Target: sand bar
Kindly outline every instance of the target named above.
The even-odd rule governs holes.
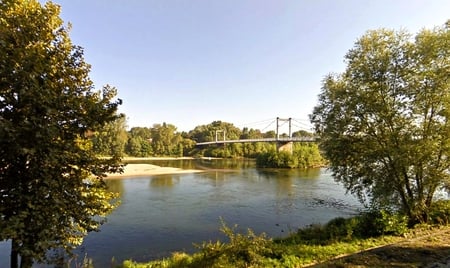
[[[162,175],[166,174],[174,174],[193,173],[204,172],[203,170],[187,169],[176,168],[170,167],[161,167],[156,165],[148,164],[127,164],[124,168],[124,172],[120,174],[120,173],[107,174],[109,175],[105,179],[124,178],[124,177],[143,176]]]

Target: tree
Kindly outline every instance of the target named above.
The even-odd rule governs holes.
[[[345,186],[351,192],[357,195],[361,201],[377,207],[388,207],[398,209],[406,214],[412,222],[427,221],[427,214],[437,190],[449,187],[450,181],[450,22],[448,25],[430,30],[422,29],[414,38],[407,32],[382,29],[368,32],[360,38],[346,56],[347,67],[344,73],[329,75],[324,79],[318,105],[314,109],[311,120],[321,139],[321,148],[329,162],[334,178]]]
[[[197,142],[215,141],[217,136],[217,140],[223,140],[225,135],[225,139],[230,140],[234,140],[238,139],[242,135],[242,131],[231,123],[219,121],[213,121],[211,124],[198,126],[189,132],[190,137]],[[238,144],[229,144],[231,145],[216,147],[217,148],[211,147],[202,150],[205,156],[220,157],[231,157],[242,156],[243,153],[242,146]]]
[[[164,124],[155,124],[151,129],[152,145],[153,151],[156,155],[163,156],[168,156],[172,155],[181,156],[183,154],[181,146],[183,138],[182,139],[181,134],[176,131],[178,129],[174,125],[170,124],[162,123]]]
[[[151,140],[151,130],[146,127],[132,127],[128,133],[128,142],[126,146],[126,153],[129,155],[139,157],[147,157],[152,155]]]
[[[304,130],[300,130],[292,133],[292,137],[305,137],[314,138],[314,134],[310,132]]]
[[[106,172],[120,171],[119,158],[113,155],[110,159],[98,159],[92,148],[91,134],[118,118],[116,111],[121,101],[115,100],[116,90],[108,86],[96,92],[89,76],[90,66],[84,61],[82,48],[73,45],[59,15],[60,7],[48,1],[43,7],[37,0],[0,0],[0,191],[0,240],[12,240],[11,267],[17,267],[20,255],[21,267],[31,267],[33,261],[44,262],[48,250],[62,248],[68,252],[79,244],[87,232],[99,229],[105,215],[115,206],[111,202],[115,195],[108,192],[102,179]]]
[[[124,115],[122,115],[116,120],[112,122],[108,123],[100,129],[94,133],[93,138],[93,145],[94,151],[98,154],[105,156],[118,155],[123,155],[128,139],[126,128],[126,119]]]
[[[236,127],[231,123],[219,121],[213,121],[212,123],[205,125],[201,125],[196,127],[188,133],[195,141],[200,142],[215,141],[217,135],[217,140],[223,140],[224,136],[228,140],[238,139],[242,135],[241,130]]]
[[[263,135],[264,138],[276,138],[276,132],[272,130],[270,131],[268,131],[265,133]]]

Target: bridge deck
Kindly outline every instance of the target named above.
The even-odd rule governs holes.
[[[229,140],[220,140],[208,142],[204,142],[196,143],[196,145],[209,145],[216,144],[237,143],[246,143],[267,142],[315,142],[317,138],[313,137],[294,137],[290,138],[271,138],[253,139],[249,139]]]

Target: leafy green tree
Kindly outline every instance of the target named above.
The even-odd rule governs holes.
[[[180,155],[186,156],[190,154],[195,148],[195,141],[194,141],[189,138],[183,137],[182,144],[182,154]]]
[[[128,141],[128,137],[126,129],[126,119],[124,115],[122,115],[114,121],[108,123],[100,129],[94,133],[93,140],[93,147],[95,152],[99,154],[104,156],[119,155],[123,155],[125,151],[125,147]]]
[[[386,206],[399,209],[409,217],[411,222],[426,221],[428,212],[437,190],[450,186],[450,20],[445,26],[419,32],[414,38],[407,32],[382,29],[368,32],[360,38],[346,56],[347,68],[343,74],[328,75],[324,80],[322,91],[319,97],[319,103],[314,109],[311,119],[321,139],[321,148],[329,162],[335,179],[343,184],[362,201],[378,207]]]
[[[20,255],[20,267],[31,267],[33,261],[44,262],[47,250],[64,248],[68,253],[81,242],[87,232],[97,230],[103,218],[114,206],[110,203],[114,195],[106,191],[102,178],[106,172],[120,171],[119,158],[114,155],[109,159],[98,159],[92,148],[90,134],[117,119],[116,111],[121,100],[115,101],[116,89],[107,86],[97,92],[88,76],[91,67],[84,61],[82,48],[72,45],[68,32],[59,16],[60,7],[48,1],[43,7],[37,0],[0,0],[0,186],[0,240],[12,241],[11,258],[11,267],[18,267]]]
[[[132,127],[128,133],[128,142],[126,146],[126,150],[125,150],[128,155],[139,157],[146,157],[151,156],[153,152],[151,144],[152,137],[151,139],[152,134],[150,129],[146,127]]]
[[[219,121],[214,121],[207,125],[203,125],[195,127],[194,130],[189,131],[189,136],[194,140],[198,142],[202,142],[215,141],[217,135],[217,140],[223,140],[225,131],[225,136],[227,140],[231,140],[238,139],[241,135],[241,130],[230,123]]]
[[[140,136],[137,136],[129,138],[126,148],[126,153],[131,156],[140,157],[147,157],[152,155],[152,149],[151,144],[149,140],[145,140],[141,137]]]
[[[304,130],[300,130],[292,133],[292,137],[314,137],[314,134],[310,132]]]
[[[164,123],[162,124],[155,124],[151,129],[151,134],[152,140],[151,142],[154,154],[160,156],[169,156],[173,155],[178,156],[182,156],[183,152],[181,146],[183,139],[180,133],[176,132],[177,128],[173,125]]]
[[[241,152],[241,156],[248,157],[256,157],[259,152],[260,154],[263,150],[264,152],[264,147],[268,145],[270,146],[270,144],[266,143],[243,143],[242,146]],[[243,128],[242,133],[240,137],[240,139],[262,139],[263,135],[260,130],[256,129],[257,130],[253,129]]]
[[[263,135],[260,130],[256,129],[256,130],[252,128],[250,129],[249,129],[246,127],[244,127],[241,133],[240,138],[241,139],[259,139],[263,138]]]
[[[265,133],[263,135],[264,138],[276,138],[276,132],[272,130],[270,131],[268,131]]]
[[[297,160],[297,167],[301,168],[305,168],[318,167],[322,166],[326,163],[325,162],[320,152],[318,145],[315,143],[294,143],[293,148],[293,155]]]
[[[207,125],[203,125],[195,127],[194,130],[190,131],[189,135],[194,141],[198,142],[215,141],[217,136],[217,140],[223,140],[224,134],[225,132],[225,138],[228,140],[234,140],[238,139],[242,134],[241,130],[230,123],[219,121],[214,121]],[[224,146],[214,147],[212,146],[203,150],[203,154],[206,156],[219,157],[237,157],[243,155],[242,144],[230,144]]]
[[[149,140],[152,138],[152,134],[150,129],[146,127],[134,127],[130,129],[129,134],[130,137],[140,137],[145,140]]]
[[[314,167],[318,167],[324,165],[324,161],[321,155],[317,144],[301,143],[296,143],[295,142],[292,155],[290,152],[282,151],[278,152],[275,148],[270,148],[266,151],[256,154],[256,163],[258,167],[285,168],[299,168],[304,169]]]

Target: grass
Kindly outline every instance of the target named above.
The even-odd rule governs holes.
[[[247,234],[234,241],[235,245],[229,245],[219,242],[209,242],[199,248],[199,252],[189,255],[185,253],[173,253],[172,257],[166,259],[144,263],[138,263],[131,261],[124,261],[123,268],[184,267],[312,267],[318,268],[325,267],[422,267],[434,263],[446,263],[450,254],[450,225],[437,227],[420,226],[401,236],[383,236],[375,238],[357,239],[345,242],[333,242],[327,245],[295,244],[277,242],[260,235],[256,236]],[[241,239],[247,240],[243,246]],[[437,267],[448,267],[446,266],[433,266]],[[235,247],[239,244],[239,249]]]
[[[227,236],[228,241],[205,242],[197,246],[198,252],[191,254],[180,252],[173,253],[171,257],[146,263],[139,263],[129,260],[123,263],[122,268],[157,268],[224,267],[287,267],[422,267],[432,263],[442,263],[450,265],[450,225],[448,225],[448,209],[444,214],[439,213],[441,220],[444,216],[446,224],[434,225],[419,225],[412,229],[407,229],[407,219],[398,215],[382,211],[364,213],[360,215],[349,219],[339,218],[334,219],[324,225],[313,225],[300,229],[286,238],[276,239],[269,238],[264,233],[256,234],[249,228],[246,233],[236,233],[236,226],[230,228],[222,221],[221,231]]]

